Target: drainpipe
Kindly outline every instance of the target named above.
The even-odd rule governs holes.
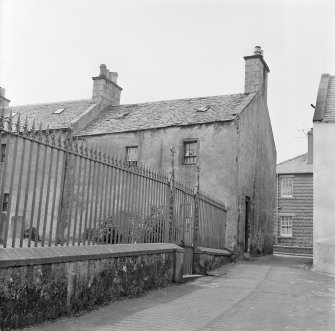
[[[279,176],[280,175],[276,174],[276,211],[277,225],[276,230],[275,243],[277,246],[278,242],[278,238],[279,220]]]

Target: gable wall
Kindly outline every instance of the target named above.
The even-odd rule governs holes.
[[[241,114],[238,124],[239,137],[238,160],[238,189],[239,195],[238,206],[239,210],[238,233],[239,249],[244,250],[245,232],[245,200],[247,196],[250,200],[249,209],[250,237],[248,250],[252,253],[272,253],[273,247],[272,228],[273,230],[273,212],[275,197],[276,173],[276,150],[268,111],[266,102],[262,96],[257,95],[245,110]]]

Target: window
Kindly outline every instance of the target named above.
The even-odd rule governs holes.
[[[60,108],[56,110],[52,113],[54,114],[58,114],[62,113],[65,109],[66,108]]]
[[[7,193],[5,193],[3,198],[3,202],[2,211],[8,211],[8,210],[9,194]]]
[[[137,166],[138,156],[138,146],[132,146],[130,147],[126,147],[127,155],[127,161],[129,166],[131,167],[135,167]]]
[[[281,197],[292,197],[293,195],[293,179],[294,178],[290,177],[285,178],[285,177],[281,179]]]
[[[0,157],[0,162],[4,162],[5,161],[6,153],[6,144],[1,144],[1,149],[0,154],[1,152]]]
[[[198,149],[198,142],[195,140],[191,141],[184,141],[184,164],[186,165],[191,164],[195,164],[197,163]]]
[[[280,216],[280,235],[283,237],[292,237],[292,216]]]

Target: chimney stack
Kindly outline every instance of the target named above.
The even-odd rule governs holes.
[[[11,101],[6,98],[5,97],[5,89],[1,87],[0,88],[0,108],[2,109],[3,107],[7,107],[9,104],[10,102]]]
[[[308,154],[307,163],[309,164],[313,164],[313,128],[311,128],[311,130],[307,132],[308,140]]]
[[[117,80],[118,74],[115,72],[110,72],[107,68],[105,64],[100,64],[100,75],[96,77],[92,77],[94,82],[93,87],[93,92],[92,99],[95,103],[99,104],[103,107],[112,106],[117,106],[120,104],[120,100],[122,88],[117,84]]]
[[[256,92],[260,93],[264,97],[266,102],[267,96],[267,84],[268,74],[270,70],[263,57],[263,51],[260,46],[255,46],[254,55],[244,57],[245,61],[245,93]]]

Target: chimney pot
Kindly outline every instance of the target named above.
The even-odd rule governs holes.
[[[109,74],[109,78],[112,82],[117,83],[118,73],[116,72],[110,72]]]
[[[102,76],[107,77],[106,72],[107,74],[107,66],[105,64],[101,64],[100,67],[100,76]]]
[[[259,55],[263,56],[263,49],[262,51],[261,46],[255,46],[254,53],[254,55]]]

